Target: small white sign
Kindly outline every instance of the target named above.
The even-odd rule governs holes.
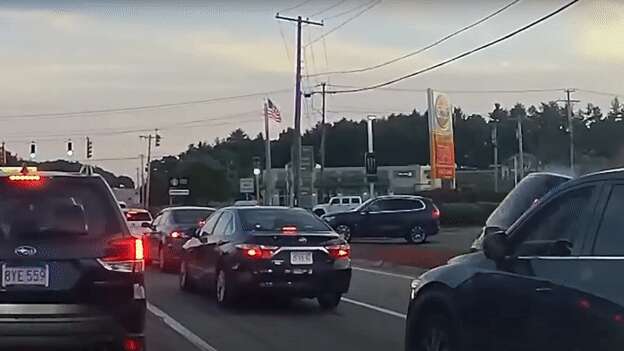
[[[190,190],[188,189],[169,189],[169,195],[172,196],[186,196],[190,195]]]
[[[240,193],[254,193],[254,179],[252,178],[240,178]]]

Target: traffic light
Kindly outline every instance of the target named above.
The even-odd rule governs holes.
[[[87,159],[88,159],[92,158],[93,154],[93,147],[92,142],[89,137],[87,137],[86,142],[86,155]]]
[[[70,140],[68,140],[67,143],[67,154],[70,158],[73,154],[73,142]]]
[[[377,174],[377,167],[375,154],[374,152],[370,152],[365,154],[365,167],[367,179],[370,181],[372,181],[376,180]]]
[[[30,145],[30,158],[33,159],[36,157],[36,145],[34,141],[32,141]]]
[[[161,144],[161,137],[156,130],[155,141],[155,147],[159,147]]]
[[[259,171],[262,167],[261,166],[261,158],[257,156],[253,156],[255,157],[252,157],[252,165],[253,169],[258,169]]]

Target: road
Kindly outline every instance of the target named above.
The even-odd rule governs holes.
[[[248,301],[238,308],[231,310],[219,308],[209,293],[193,294],[180,291],[177,285],[177,275],[149,271],[146,276],[150,311],[147,323],[148,350],[217,350],[221,351],[251,349],[255,351],[273,350],[399,350],[403,349],[404,320],[409,294],[410,275],[388,275],[377,273],[364,267],[354,269],[351,289],[335,312],[322,312],[314,300],[274,301],[265,299]]]
[[[187,350],[223,351],[249,349],[256,351],[267,350],[358,350],[403,350],[404,324],[409,294],[409,280],[425,270],[413,267],[380,264],[376,261],[357,258],[354,262],[354,269],[350,290],[335,312],[322,312],[314,300],[275,301],[269,300],[252,300],[233,310],[219,308],[208,292],[196,294],[179,291],[177,275],[161,273],[150,270],[146,274],[149,308],[147,327],[148,346],[150,351]],[[371,239],[354,242],[354,252],[374,247],[384,250],[395,247],[407,252],[420,253],[426,250],[447,252],[462,251],[467,248],[478,229],[473,227],[463,229],[447,228],[425,245],[407,245],[401,241]]]

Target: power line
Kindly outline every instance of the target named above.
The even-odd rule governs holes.
[[[578,91],[592,94],[606,96],[615,97],[624,96],[624,94],[611,92],[606,92],[593,90],[583,89],[575,89]]]
[[[309,42],[303,46],[307,47],[317,42],[322,39],[341,28],[350,22],[354,20],[362,15],[369,10],[376,6],[382,2],[382,0],[373,0],[362,10],[358,12],[353,16],[349,17],[349,18],[338,25],[327,31],[323,34],[310,42]]]
[[[301,2],[291,7],[290,7],[277,11],[278,14],[281,13],[294,10],[299,8],[303,6],[312,1],[313,0],[305,0]]]
[[[282,89],[276,90],[222,97],[172,103],[149,105],[102,109],[48,113],[19,114],[5,115],[0,115],[0,121],[12,119],[22,119],[35,118],[40,119],[59,117],[67,117],[87,115],[92,115],[123,112],[142,110],[148,110],[197,104],[203,104],[224,101],[255,97],[263,97],[267,95],[290,92],[290,89]]]
[[[438,68],[475,53],[497,44],[518,34],[552,17],[565,10],[580,0],[573,0],[567,4],[548,14],[506,35],[473,49],[429,67],[420,70],[391,80],[362,88],[345,90],[331,91],[327,93],[331,94],[352,93],[381,88],[415,76],[419,75]]]
[[[281,22],[278,22],[279,29],[280,33],[284,46],[286,53],[286,57],[287,55],[288,62],[291,62],[290,50],[284,33]]]
[[[319,15],[335,8],[347,1],[345,0],[340,0],[335,3],[310,15],[310,17],[315,17]]]
[[[318,73],[314,75],[328,75],[339,74],[360,73],[380,68],[405,59],[422,53],[460,34],[492,18],[521,1],[522,0],[514,0],[503,7],[471,24],[460,29],[450,34],[445,36],[430,44],[417,50],[411,52],[376,65],[366,67],[357,69],[333,71]]]
[[[360,4],[354,7],[339,13],[329,16],[326,17],[322,19],[323,21],[341,17],[348,14],[358,10],[369,5],[373,2],[376,0],[367,3],[361,4]]]
[[[529,93],[554,92],[565,91],[565,88],[553,88],[531,89],[510,89],[506,90],[496,89],[474,90],[460,90],[444,89],[440,88],[439,90],[447,93],[460,94],[506,94]],[[402,92],[426,92],[428,89],[420,88],[379,88],[379,90],[387,91]],[[343,88],[362,88],[356,86],[346,85],[328,84],[329,86]]]

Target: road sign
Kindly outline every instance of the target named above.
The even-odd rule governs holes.
[[[254,193],[254,179],[252,178],[240,178],[240,193]]]
[[[190,190],[188,189],[169,189],[169,195],[172,196],[189,196],[190,194]]]

